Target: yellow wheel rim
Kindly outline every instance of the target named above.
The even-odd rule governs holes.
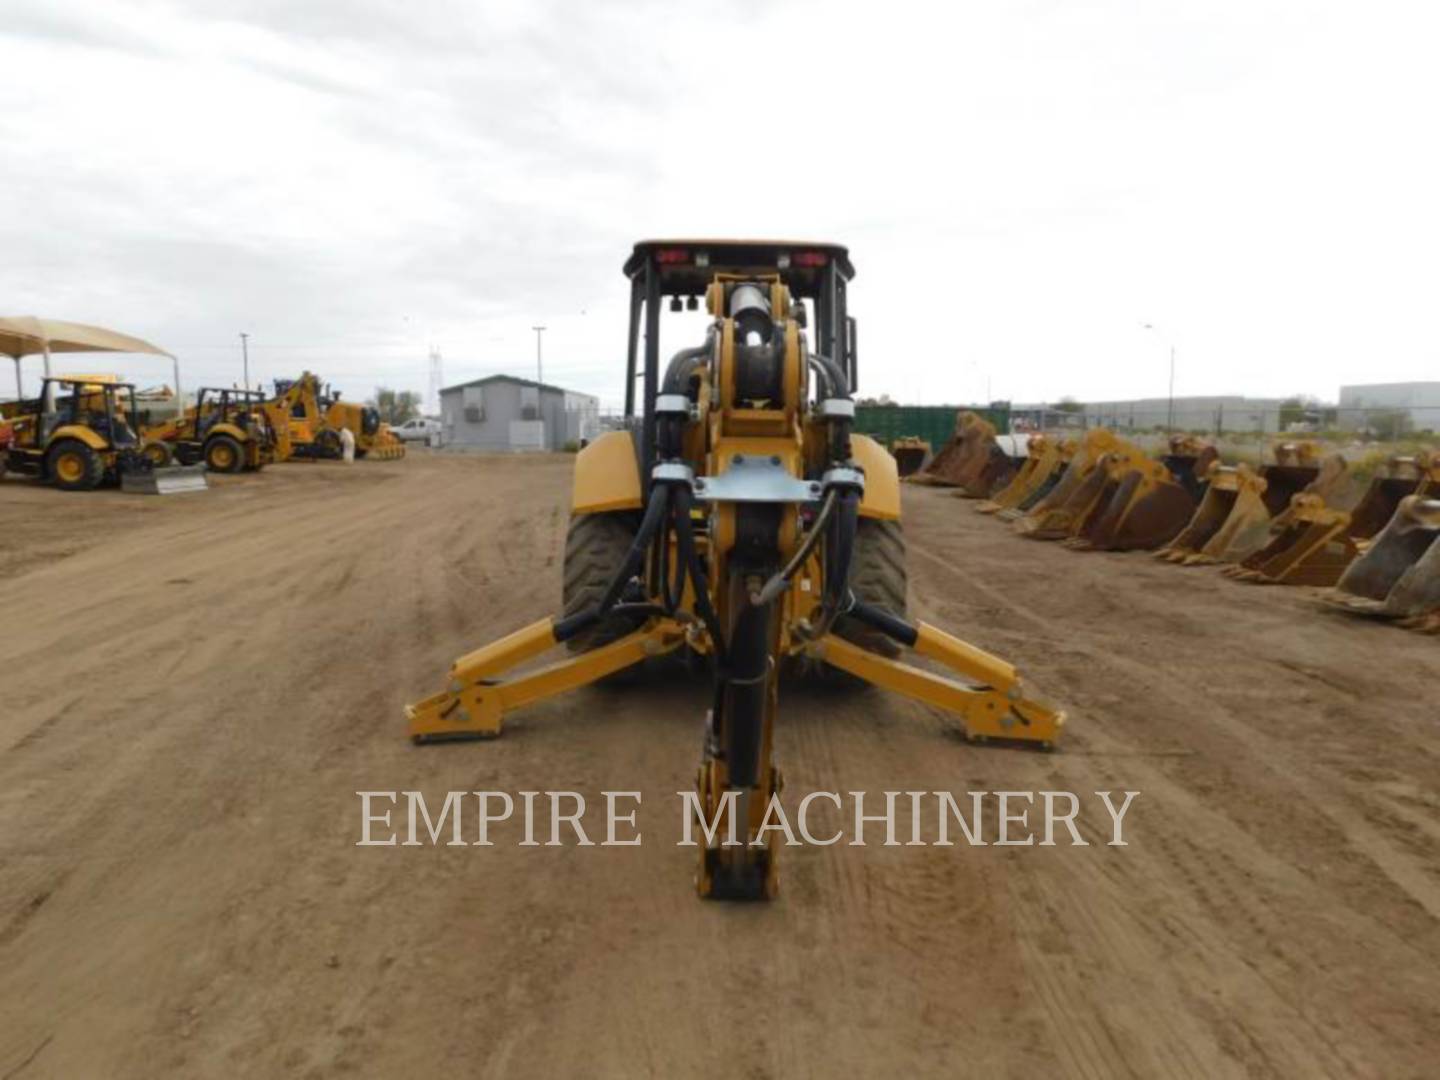
[[[165,453],[161,448],[155,445],[152,445],[146,448],[145,455],[154,465],[163,465],[165,462]]]
[[[228,446],[223,445],[213,448],[211,456],[212,462],[216,468],[223,471],[232,468],[234,461],[234,457],[231,450]]]
[[[83,478],[85,471],[83,458],[78,453],[65,453],[60,456],[56,463],[56,473],[59,478],[68,483],[76,482]]]

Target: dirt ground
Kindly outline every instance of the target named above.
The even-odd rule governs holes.
[[[499,741],[415,748],[404,737],[402,705],[441,689],[452,658],[556,608],[570,464],[566,458],[430,457],[395,462],[274,467],[258,477],[218,478],[208,496],[63,495],[11,477],[0,489],[0,863],[0,1078],[186,1075],[730,1076],[1424,1076],[1440,1062],[1440,641],[1322,612],[1307,591],[1251,587],[1133,555],[1080,554],[1019,538],[940,489],[906,490],[912,611],[1018,663],[1035,689],[1071,711],[1069,734],[1056,754],[965,744],[946,716],[888,694],[787,686],[778,749],[791,806],[809,790],[1137,790],[1121,848],[1105,846],[1109,821],[1086,802],[1079,823],[1091,847],[810,847],[786,850],[779,901],[729,906],[696,900],[674,792],[692,784],[705,695],[680,675],[660,675],[633,689],[591,688],[519,714]],[[439,798],[447,790],[641,790],[640,847],[385,847],[361,847],[358,790],[414,790]]]

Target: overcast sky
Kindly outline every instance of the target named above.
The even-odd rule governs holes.
[[[534,323],[545,323],[546,380],[620,402],[627,291],[619,268],[634,239],[670,235],[796,236],[847,243],[858,269],[850,300],[861,326],[861,392],[923,403],[1165,395],[1168,344],[1178,349],[1177,393],[1311,394],[1333,400],[1340,382],[1440,378],[1440,179],[1438,6],[1427,2],[1015,0],[912,4],[306,0],[160,2],[7,0],[0,25],[1,311],[106,324],[176,351],[189,385],[239,378],[238,332],[252,335],[252,372],[267,377],[314,369],[357,397],[382,384],[426,390],[428,345],[442,350],[446,384],[500,371],[534,374]],[[164,364],[135,360],[125,372],[144,385],[166,378]]]

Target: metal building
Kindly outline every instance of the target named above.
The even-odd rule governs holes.
[[[509,375],[494,375],[441,389],[441,445],[455,448],[493,451],[562,450],[569,443],[580,444],[595,437],[599,430],[599,398]]]
[[[1360,429],[1368,426],[1375,415],[1390,412],[1402,412],[1408,416],[1410,428],[1417,431],[1440,431],[1440,382],[1428,381],[1349,385],[1340,387],[1338,421],[1342,428]]]

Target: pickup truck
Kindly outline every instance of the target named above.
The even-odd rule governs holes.
[[[407,442],[416,441],[428,443],[432,434],[438,434],[441,429],[441,423],[437,420],[426,418],[414,418],[401,425],[390,428],[392,433],[401,440]]]

